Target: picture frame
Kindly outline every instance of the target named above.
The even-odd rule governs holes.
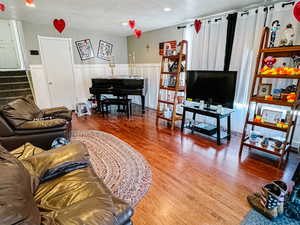
[[[84,39],[86,40],[75,41],[75,44],[77,48],[80,58],[82,61],[90,59],[95,57],[94,55],[94,51],[92,46],[91,41],[90,39]]]
[[[98,58],[108,61],[110,61],[112,54],[113,46],[114,45],[110,43],[102,40],[100,40],[99,43],[97,55]]]
[[[84,102],[85,103],[77,103],[76,106],[76,113],[78,117],[91,115],[91,109],[89,104]]]
[[[265,84],[260,84],[258,87],[257,97],[264,97],[268,95],[271,95],[272,91],[272,84],[268,84],[264,83]]]
[[[264,122],[276,124],[276,123],[281,122],[282,119],[285,119],[286,115],[286,110],[282,110],[268,107],[263,107],[261,110],[261,114]]]
[[[159,55],[162,56],[169,56],[174,55],[174,51],[175,53],[177,49],[177,42],[175,39],[174,41],[170,41],[164,42],[159,43]]]

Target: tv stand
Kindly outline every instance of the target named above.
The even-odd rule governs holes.
[[[204,110],[211,111],[217,112],[216,111],[218,110],[210,107],[205,107]],[[198,106],[198,108],[199,108],[199,107]]]
[[[230,141],[231,135],[231,115],[234,111],[232,109],[224,108],[222,113],[218,113],[216,109],[212,108],[208,108],[200,109],[199,106],[190,106],[184,105],[183,108],[183,112],[181,130],[183,132],[185,128],[190,129],[193,134],[195,130],[196,131],[200,133],[214,137],[217,139],[217,144],[221,146],[221,139],[226,138]],[[216,126],[214,125],[202,123],[195,123],[196,116],[197,114],[209,117],[215,118],[216,120]],[[221,131],[220,120],[223,118],[227,118],[227,132],[223,132]],[[186,112],[190,112],[193,113],[193,124],[186,124]]]

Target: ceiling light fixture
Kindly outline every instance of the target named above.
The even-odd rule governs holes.
[[[35,8],[35,3],[34,5],[33,0],[26,0],[26,4],[25,2],[26,6],[30,7]]]
[[[173,10],[172,9],[168,7],[167,7],[163,9],[165,12],[169,12]]]

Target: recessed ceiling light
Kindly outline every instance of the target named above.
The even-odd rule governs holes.
[[[168,7],[167,7],[163,9],[165,12],[169,12],[173,10],[172,9]]]
[[[26,2],[26,4],[25,2],[26,6],[34,8],[36,7],[34,3],[30,3]]]
[[[122,22],[123,27],[124,26],[127,26],[128,24],[128,22]]]

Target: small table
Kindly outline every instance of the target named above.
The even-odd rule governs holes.
[[[228,139],[226,140],[230,140],[231,136],[231,115],[234,111],[234,110],[227,108],[223,108],[222,113],[217,113],[219,112],[209,109],[200,109],[199,107],[195,106],[185,106],[187,105],[183,106],[183,112],[181,129],[182,133],[185,127],[186,112],[192,112],[193,114],[193,121],[195,121],[196,117],[197,114],[209,117],[215,118],[216,120],[216,124],[215,129],[211,129],[210,131],[204,132],[204,129],[198,127],[194,125],[190,126],[188,126],[185,128],[191,129],[193,134],[194,130],[195,130],[199,132],[216,138],[217,140],[217,144],[221,146],[221,139],[226,138]],[[223,118],[227,118],[227,133],[221,132],[220,120]],[[209,125],[210,127],[214,125]]]

